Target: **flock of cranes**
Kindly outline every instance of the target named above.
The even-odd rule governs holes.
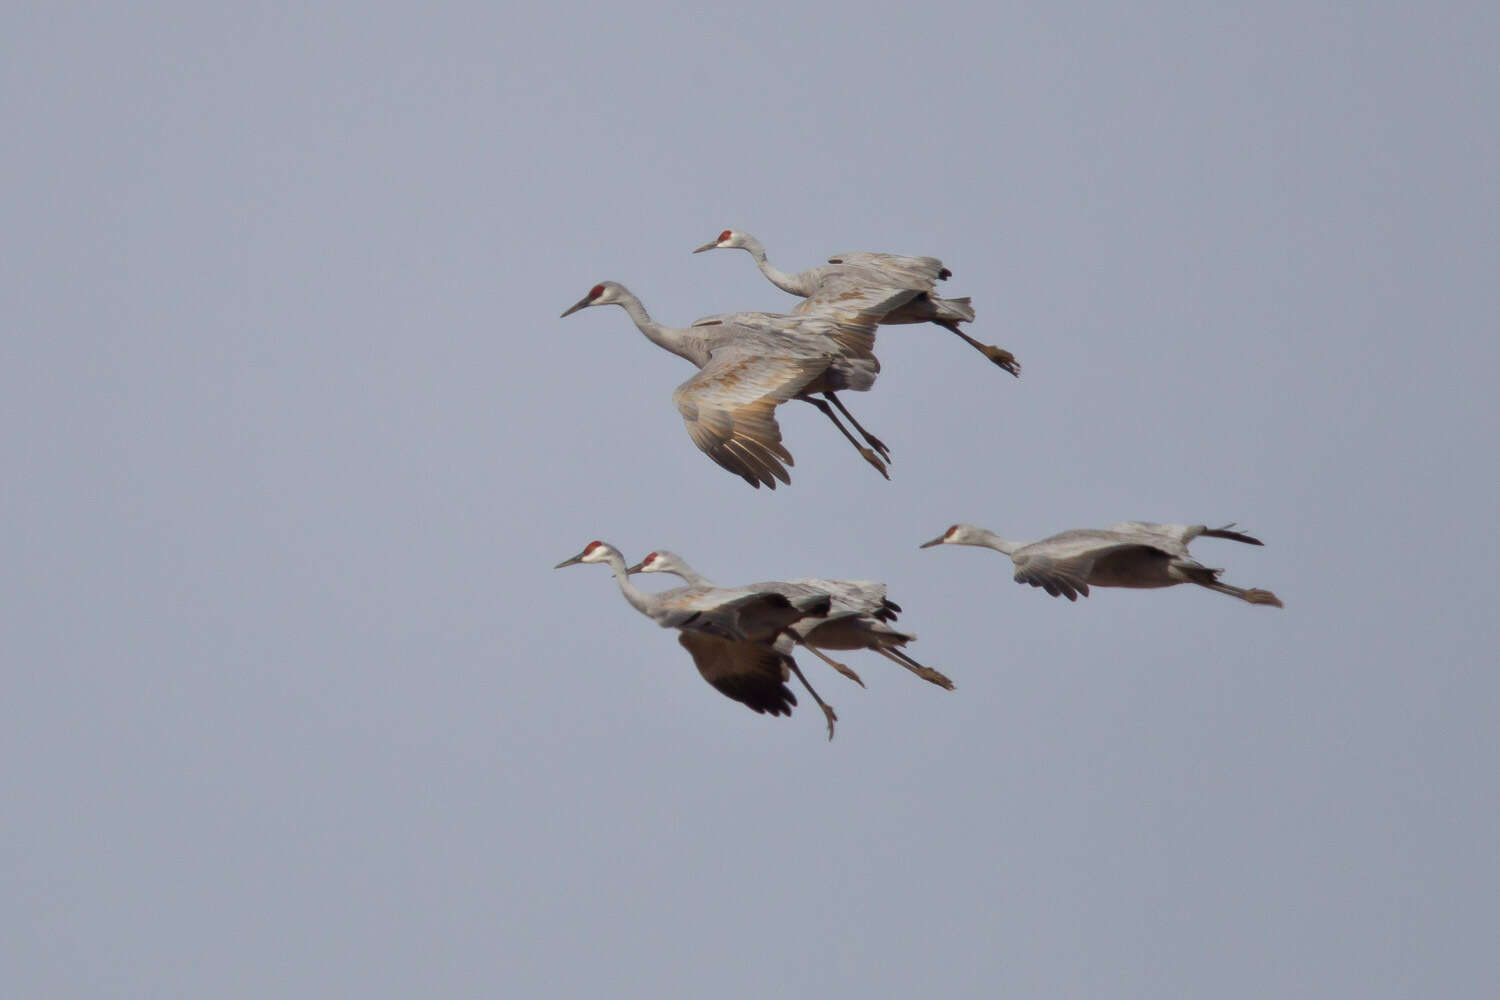
[[[952,274],[937,258],[861,252],[834,255],[826,265],[789,275],[772,266],[759,239],[728,229],[693,252],[743,248],[773,285],[802,299],[790,313],[742,312],[704,317],[681,329],[655,322],[637,297],[616,281],[596,283],[563,317],[590,306],[619,305],[650,341],[694,364],[700,370],[674,390],[673,397],[692,442],[713,461],[757,488],[789,484],[793,457],[783,443],[775,407],[793,399],[819,408],[867,462],[889,480],[890,450],[849,412],[838,392],[871,390],[881,367],[874,353],[877,326],[930,322],[948,329],[1008,373],[1019,377],[1020,364],[1010,351],[972,339],[959,326],[976,318],[969,298],[940,298],[934,288]],[[619,549],[597,539],[556,568],[582,563],[607,564],[627,602],[665,628],[674,628],[703,678],[723,694],[761,714],[790,715],[798,700],[786,683],[794,675],[824,713],[832,740],[837,714],[812,688],[792,655],[800,646],[863,687],[859,674],[824,651],[870,650],[947,691],[955,687],[947,676],[916,661],[903,649],[916,638],[892,625],[901,610],[878,581],[801,579],[722,587],[705,578],[674,553],[657,549],[631,567]],[[1031,543],[1010,542],[983,528],[957,523],[921,548],[948,544],[990,547],[1012,558],[1015,580],[1075,601],[1095,587],[1158,588],[1190,583],[1254,604],[1283,607],[1273,592],[1220,583],[1220,573],[1191,557],[1187,545],[1202,535],[1260,546],[1260,540],[1233,529],[1130,521],[1102,529],[1069,530]],[[670,573],[686,585],[655,594],[643,591],[630,580],[635,573]]]

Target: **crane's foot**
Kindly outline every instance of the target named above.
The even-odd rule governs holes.
[[[1011,352],[992,345],[984,345],[979,348],[984,355],[992,362],[1014,376],[1019,377],[1021,365]]]
[[[955,685],[947,676],[936,670],[923,666],[910,668],[917,676],[950,691],[955,689]]]
[[[859,448],[860,453],[887,481],[891,480],[889,474],[883,461],[870,448]]]
[[[828,738],[831,742],[834,736],[835,724],[837,717],[832,707],[826,704],[822,704],[821,706],[827,720]]]
[[[866,686],[858,674],[844,664],[830,658],[824,657],[827,663],[835,669],[836,671],[854,681],[862,687]]]
[[[867,442],[879,455],[886,463],[890,462],[890,450],[879,438],[867,433],[863,434]]]

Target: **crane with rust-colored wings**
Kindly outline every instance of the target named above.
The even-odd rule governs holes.
[[[793,596],[752,588],[722,588],[698,583],[653,595],[638,589],[630,580],[623,555],[611,545],[595,539],[576,555],[556,565],[555,569],[586,562],[608,564],[622,594],[631,605],[663,627],[678,629],[680,644],[690,653],[701,676],[719,692],[761,714],[790,715],[797,698],[785,684],[791,674],[795,674],[826,715],[829,739],[833,737],[836,713],[810,686],[783,641],[789,629],[805,619],[825,619],[831,612],[831,597],[824,593]]]
[[[958,324],[976,319],[970,298],[942,298],[935,295],[936,282],[951,277],[951,272],[936,258],[865,252],[850,252],[831,256],[827,264],[794,274],[784,273],[769,263],[765,249],[757,237],[727,228],[714,241],[697,248],[694,253],[723,248],[745,249],[765,276],[776,286],[789,293],[803,297],[795,312],[806,314],[824,312],[843,318],[864,317],[883,325],[931,322],[946,328],[1012,375],[1019,376],[1020,364],[1009,350],[981,343],[964,333]]]
[[[874,355],[874,322],[854,318],[842,320],[823,315],[782,316],[765,313],[738,313],[702,318],[687,328],[671,328],[654,321],[636,296],[617,282],[607,281],[593,286],[589,293],[563,313],[564,317],[588,306],[621,305],[648,340],[696,365],[701,370],[674,390],[673,398],[694,444],[719,465],[757,487],[791,482],[787,468],[794,464],[774,415],[776,407],[793,398],[817,407],[887,480],[888,449],[856,421],[836,394],[838,390],[866,391],[873,385],[880,366]],[[862,445],[834,414],[836,407],[866,440]]]
[[[896,662],[923,679],[951,691],[954,683],[939,671],[923,666],[902,649],[917,636],[897,630],[892,624],[902,610],[886,597],[886,585],[875,580],[800,579],[745,584],[743,589],[778,593],[794,601],[815,599],[819,595],[826,595],[832,600],[827,617],[805,619],[788,629],[781,640],[789,651],[793,640],[863,687],[863,682],[853,670],[823,654],[824,649],[849,650],[868,649]],[[642,561],[626,571],[630,573],[672,573],[693,586],[717,586],[672,552],[658,549],[648,554]]]

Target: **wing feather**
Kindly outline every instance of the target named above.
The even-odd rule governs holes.
[[[875,252],[848,252],[829,257],[829,265],[842,265],[847,272],[871,276],[875,283],[931,292],[937,281],[951,276],[940,260],[930,257],[917,257]]]
[[[722,352],[711,357],[701,371],[677,387],[672,395],[694,444],[720,466],[742,477],[753,486],[767,485],[774,490],[778,481],[790,483],[786,467],[795,463],[781,442],[781,433],[774,415],[775,407],[798,394],[828,368],[830,357],[772,357],[736,352]]]
[[[1074,602],[1080,593],[1087,598],[1089,594],[1087,579],[1096,557],[1089,555],[1058,559],[1045,555],[1022,555],[1018,553],[1015,559],[1014,579],[1018,582],[1041,588],[1054,597],[1063,596]]]
[[[785,683],[789,676],[784,656],[766,644],[730,640],[697,632],[681,632],[678,641],[690,653],[702,677],[724,695],[747,706],[759,714],[790,715],[797,700]]]

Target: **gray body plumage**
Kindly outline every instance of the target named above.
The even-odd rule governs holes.
[[[874,355],[874,322],[819,315],[797,316],[744,312],[705,317],[686,328],[671,328],[654,321],[636,296],[617,282],[602,282],[563,315],[591,305],[620,304],[648,340],[696,365],[700,371],[674,389],[673,400],[695,445],[719,465],[757,487],[791,482],[787,468],[795,463],[783,443],[774,408],[791,399],[803,399],[820,408],[838,424],[823,400],[812,398],[814,393],[830,394],[845,389],[864,391],[873,385],[880,366]],[[866,454],[884,475],[884,466]]]
[[[897,630],[891,624],[900,613],[901,607],[888,599],[884,582],[804,578],[785,581],[765,581],[730,589],[779,594],[798,607],[806,607],[821,596],[831,601],[827,616],[802,618],[780,640],[782,650],[790,653],[794,642],[804,645],[842,673],[863,684],[858,675],[844,665],[824,658],[817,650],[871,650],[894,660],[924,679],[950,690],[954,685],[945,675],[914,660],[900,650],[917,636]],[[693,586],[716,586],[673,552],[658,549],[626,572],[666,572],[679,576]]]
[[[1187,545],[1195,538],[1206,535],[1261,546],[1260,540],[1229,528],[1210,529],[1203,525],[1182,525],[1132,521],[1118,523],[1106,529],[1073,529],[1030,543],[1009,542],[990,531],[959,523],[921,547],[943,544],[960,544],[992,548],[1010,556],[1015,566],[1014,580],[1047,590],[1049,594],[1075,600],[1079,595],[1088,596],[1090,587],[1159,588],[1191,583],[1255,604],[1282,607],[1281,601],[1270,591],[1235,587],[1218,581],[1222,570],[1208,567],[1191,557]]]
[[[959,329],[959,324],[976,319],[970,298],[940,298],[936,293],[936,283],[952,275],[938,258],[870,252],[845,252],[828,257],[828,263],[791,275],[771,265],[761,241],[747,233],[725,229],[715,241],[698,248],[695,252],[719,248],[736,248],[748,251],[764,275],[777,287],[804,300],[793,311],[803,314],[827,314],[843,319],[868,318],[882,325],[893,325],[932,322],[950,330],[1011,374],[1019,375],[1020,365],[1009,351],[977,342]]]
[[[584,562],[608,564],[623,596],[634,607],[662,627],[679,630],[679,643],[688,650],[701,676],[721,693],[761,714],[790,715],[797,698],[785,684],[793,672],[802,677],[788,650],[777,648],[785,630],[807,617],[827,616],[831,603],[827,596],[796,600],[775,593],[692,585],[657,594],[644,593],[630,582],[624,558],[615,547],[595,540],[577,555],[558,564],[558,568]]]

